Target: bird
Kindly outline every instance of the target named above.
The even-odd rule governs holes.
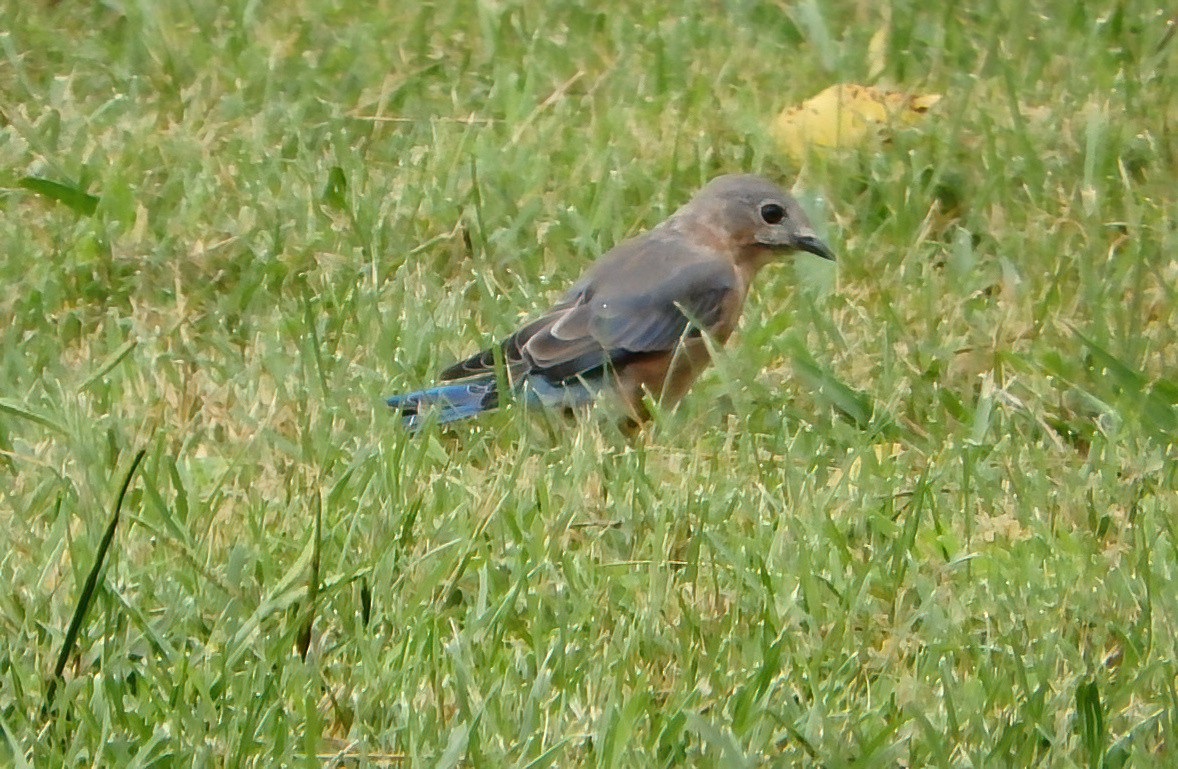
[[[440,372],[440,384],[386,399],[410,431],[422,427],[431,417],[441,424],[466,419],[497,408],[503,398],[502,387],[531,404],[565,410],[587,405],[608,391],[621,403],[624,425],[635,429],[650,419],[647,397],[664,407],[677,403],[711,359],[710,347],[723,345],[734,331],[753,280],[764,266],[788,253],[805,252],[833,261],[835,253],[821,240],[796,199],[772,181],[754,174],[732,174],[714,177],[680,208],[659,225],[610,249],[593,263],[555,304],[494,345],[457,362]]]

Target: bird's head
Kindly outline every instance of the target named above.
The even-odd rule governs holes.
[[[726,175],[715,178],[700,190],[680,213],[697,218],[711,231],[741,251],[766,252],[782,252],[805,251],[830,260],[834,259],[834,253],[817,235],[808,218],[794,197],[774,183],[755,175]]]

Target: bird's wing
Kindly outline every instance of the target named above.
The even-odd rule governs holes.
[[[633,355],[673,350],[684,335],[712,329],[734,303],[724,301],[738,286],[734,265],[721,254],[692,245],[673,235],[656,230],[612,249],[548,312],[519,329],[501,344],[504,361],[513,378],[537,374],[552,382],[566,381]],[[456,379],[488,372],[494,368],[494,350],[484,351],[443,371],[442,379]]]

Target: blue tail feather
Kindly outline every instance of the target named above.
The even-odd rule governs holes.
[[[386,402],[389,407],[400,411],[405,427],[412,430],[421,427],[430,414],[435,415],[438,423],[447,423],[475,416],[481,412],[493,409],[498,405],[496,382],[493,376],[460,383],[441,385],[387,398]]]
[[[432,414],[439,424],[462,420],[497,408],[500,402],[496,379],[492,375],[464,381],[436,386],[386,398],[389,407],[400,412],[404,426],[412,431],[420,428]],[[550,383],[541,377],[529,377],[515,390],[527,403],[546,408],[561,409],[583,406],[593,401],[603,385],[603,377],[599,375],[593,378],[577,378],[556,384]]]

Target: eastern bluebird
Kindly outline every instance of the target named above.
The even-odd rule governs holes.
[[[621,243],[598,259],[552,308],[520,328],[497,345],[509,386],[516,395],[543,406],[568,408],[590,403],[603,389],[615,392],[633,422],[640,423],[650,417],[643,400],[648,395],[663,404],[677,403],[710,359],[705,334],[722,345],[736,327],[751,281],[760,269],[780,254],[803,250],[833,261],[834,254],[817,236],[795,198],[773,183],[756,175],[725,175],[712,180],[671,217],[646,233]],[[500,399],[494,346],[452,365],[439,376],[445,384],[386,399],[411,430],[420,426],[430,412],[443,424],[496,408]]]

